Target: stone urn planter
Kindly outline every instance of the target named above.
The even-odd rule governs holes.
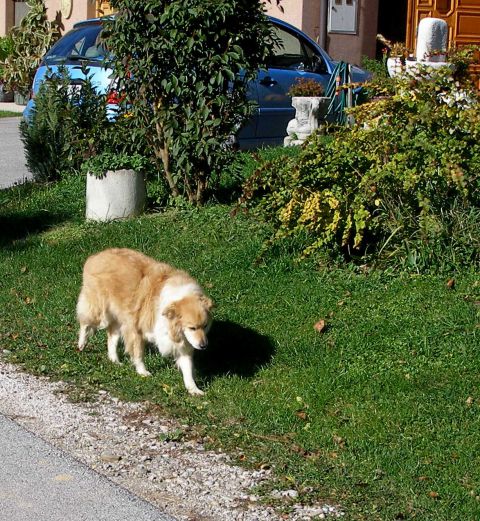
[[[13,92],[6,91],[4,86],[0,81],[0,102],[13,102],[14,100],[14,96]]]
[[[388,72],[390,77],[394,77],[399,76],[405,71],[405,64],[403,63],[401,58],[397,56],[398,57],[391,57],[387,58],[387,62],[386,63]]]
[[[86,219],[96,221],[109,221],[117,219],[122,219],[139,215],[143,211],[146,198],[146,187],[143,173],[130,169],[124,169],[120,170],[108,170],[105,175],[101,177],[96,176],[90,173],[87,174],[86,189]]]
[[[284,146],[301,145],[315,130],[319,128],[324,121],[327,113],[330,101],[330,97],[310,96],[292,96],[292,106],[296,109],[295,118],[290,121],[287,126],[287,135],[284,140]]]
[[[15,104],[23,106],[26,106],[28,101],[28,96],[27,96],[22,93],[18,91],[15,91],[14,94],[14,98]]]

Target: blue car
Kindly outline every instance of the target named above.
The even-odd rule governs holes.
[[[312,78],[321,83],[326,88],[336,64],[323,49],[304,33],[290,24],[275,18],[268,17],[281,44],[274,49],[268,69],[259,71],[257,78],[249,87],[249,96],[258,103],[258,109],[254,117],[239,133],[238,140],[240,147],[244,149],[260,147],[266,145],[281,145],[285,136],[287,124],[294,116],[294,110],[287,92],[297,78]],[[78,23],[67,33],[48,51],[36,73],[33,83],[31,97],[24,112],[24,117],[28,119],[34,104],[34,99],[48,70],[54,71],[60,66],[65,66],[71,78],[72,88],[84,81],[84,63],[88,63],[89,74],[100,93],[107,93],[109,103],[113,105],[119,102],[112,87],[112,71],[103,67],[104,49],[100,43],[100,34],[102,27],[102,20],[97,18]],[[367,72],[357,67],[352,67],[352,81],[362,83],[370,77]]]

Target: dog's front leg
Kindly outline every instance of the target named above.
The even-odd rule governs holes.
[[[182,374],[184,383],[186,388],[191,395],[204,395],[204,392],[199,389],[196,384],[193,377],[193,363],[191,355],[182,355],[175,361]]]

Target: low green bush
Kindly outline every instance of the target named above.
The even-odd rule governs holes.
[[[241,201],[245,206],[256,210],[273,225],[274,229],[267,245],[293,238],[302,240],[301,258],[314,254],[340,252],[350,258],[359,257],[362,263],[374,260],[417,270],[453,268],[480,262],[480,106],[474,90],[462,90],[447,73],[425,70],[417,77],[404,77],[394,81],[392,94],[353,109],[354,127],[339,130],[329,141],[318,135],[314,135],[296,158],[265,163],[246,183]]]

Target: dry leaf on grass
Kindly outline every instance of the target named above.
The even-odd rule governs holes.
[[[314,329],[319,333],[320,333],[324,330],[326,325],[325,320],[321,319],[316,323],[314,325]]]

